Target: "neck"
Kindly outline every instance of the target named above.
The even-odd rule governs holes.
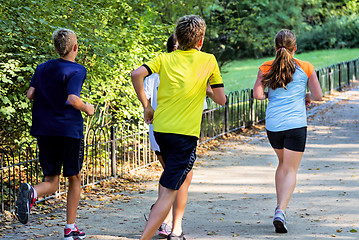
[[[72,54],[68,54],[60,58],[67,61],[75,62],[75,60],[76,56],[72,56]]]

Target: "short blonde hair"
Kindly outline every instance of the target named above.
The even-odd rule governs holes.
[[[63,29],[58,29],[53,32],[52,36],[55,48],[60,56],[61,57],[63,57],[67,55],[72,49],[75,43],[76,35],[73,31],[68,29],[62,28]]]
[[[188,50],[194,48],[200,41],[204,36],[205,34],[206,26],[205,22],[201,17],[194,15],[187,15],[179,19],[175,30],[175,34],[176,36],[181,50]]]

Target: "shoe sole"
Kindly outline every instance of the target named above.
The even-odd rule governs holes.
[[[85,236],[77,236],[75,237],[71,236],[69,237],[64,237],[64,240],[79,240],[84,239],[87,237]]]
[[[170,234],[171,233],[159,232],[158,235],[159,236],[163,238],[167,238]]]
[[[286,233],[288,232],[286,227],[285,226],[282,221],[276,220],[275,221],[274,219],[273,224],[275,227],[275,232],[278,233]]]
[[[30,210],[28,201],[30,193],[31,188],[32,187],[25,183],[21,183],[19,189],[17,200],[15,206],[15,214],[20,222],[24,224],[28,223]]]

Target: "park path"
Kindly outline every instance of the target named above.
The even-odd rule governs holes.
[[[238,135],[219,141],[219,147],[209,150],[198,159],[190,192],[183,227],[187,239],[306,239],[359,239],[359,194],[359,87],[346,92],[334,94],[328,101],[308,111],[309,119],[307,146],[298,174],[297,187],[287,210],[289,234],[275,234],[272,219],[276,202],[274,176],[277,160],[266,138],[263,127],[252,136]],[[148,214],[150,205],[156,201],[157,182],[148,182],[140,187],[146,187],[145,191],[126,192],[124,197],[97,202],[82,199],[82,207],[79,211],[78,225],[86,229],[87,239],[119,239],[123,240],[138,239],[145,224],[143,214]],[[49,218],[42,221],[35,221],[25,226],[16,224],[18,230],[7,232],[4,239],[61,239],[63,223],[56,219]]]

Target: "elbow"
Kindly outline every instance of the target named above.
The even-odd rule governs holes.
[[[257,92],[253,92],[253,98],[259,100],[261,100],[262,99]]]
[[[67,99],[68,103],[74,107],[76,108],[77,104],[78,106],[78,101],[79,97],[75,95],[71,94],[70,94]]]
[[[131,79],[132,83],[134,83],[136,79],[140,78],[139,77],[139,74],[137,70],[138,69],[134,70],[131,74]]]
[[[312,94],[312,96],[311,94],[312,100],[317,101],[321,101],[322,99],[322,93],[320,92],[316,94]]]
[[[227,99],[226,95],[225,97],[223,97],[219,99],[216,100],[218,101],[215,101],[216,103],[222,106],[225,104],[226,104],[227,100]]]

